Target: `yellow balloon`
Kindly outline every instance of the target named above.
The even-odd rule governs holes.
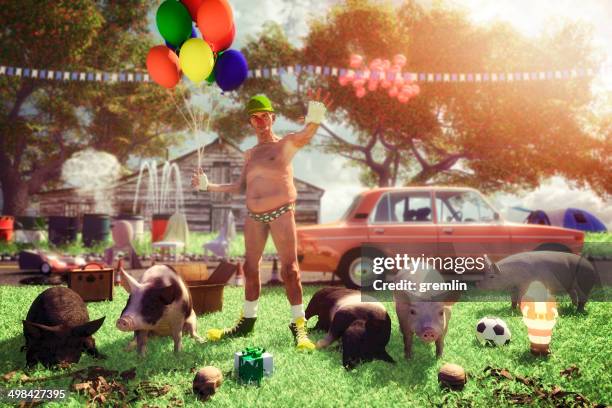
[[[179,60],[180,66],[183,73],[193,82],[198,83],[209,77],[214,67],[214,59],[213,52],[208,44],[204,40],[197,38],[192,38],[185,42],[180,49]]]

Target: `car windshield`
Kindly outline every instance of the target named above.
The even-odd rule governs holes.
[[[478,194],[472,191],[442,191],[436,193],[436,202],[438,223],[459,223],[482,222],[488,223],[497,221],[496,211]]]
[[[351,214],[358,205],[360,202],[362,198],[362,194],[358,194],[353,200],[352,202],[345,212],[341,217],[340,220],[346,220],[350,214]]]

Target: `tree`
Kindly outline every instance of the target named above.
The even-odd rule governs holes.
[[[324,124],[320,146],[326,150],[350,159],[364,170],[362,180],[376,185],[440,183],[470,185],[486,190],[513,190],[536,187],[543,179],[553,175],[561,175],[574,182],[591,186],[601,192],[612,188],[597,181],[606,171],[601,158],[605,153],[605,139],[584,127],[589,104],[593,99],[588,78],[564,81],[421,83],[421,94],[404,105],[388,97],[383,90],[369,93],[362,99],[356,98],[351,87],[342,87],[334,77],[315,77],[302,73],[297,79],[297,85],[264,78],[251,80],[245,90],[236,97],[242,107],[249,94],[265,91],[280,105],[280,113],[293,120],[304,107],[303,89],[322,84],[332,92],[336,107],[328,123],[352,128],[354,138],[347,140]],[[369,61],[375,58],[392,58],[394,54],[403,53],[408,57],[408,71],[441,73],[462,72],[536,72],[553,68],[589,68],[597,63],[588,30],[580,25],[571,24],[555,27],[537,40],[527,39],[507,25],[499,24],[488,27],[474,26],[463,13],[438,5],[426,11],[414,1],[405,1],[399,9],[390,4],[366,0],[347,0],[323,18],[314,21],[302,49],[295,49],[280,33],[269,27],[246,47],[251,67],[282,66],[288,62],[346,68],[351,53],[359,53]],[[290,52],[291,58],[276,58],[279,48]]]
[[[163,154],[167,145],[178,138],[175,132],[184,127],[172,102],[172,95],[154,84],[119,82],[115,84],[92,82],[68,82],[1,76],[0,81],[0,94],[3,102],[0,106],[0,181],[2,188],[5,214],[21,214],[28,205],[29,197],[58,182],[63,162],[75,152],[87,147],[110,152],[125,162],[130,155],[151,156]],[[56,1],[52,7],[45,2],[29,0],[21,2],[9,2],[0,9],[0,48],[5,64],[23,67],[102,72],[142,69],[151,40],[148,34],[147,13],[156,2],[148,0],[133,1],[128,8],[118,2],[98,2],[91,0]]]

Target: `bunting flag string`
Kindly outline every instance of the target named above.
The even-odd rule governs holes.
[[[533,71],[486,72],[472,73],[439,73],[405,72],[401,74],[405,80],[424,83],[447,82],[469,83],[478,82],[505,82],[565,80],[603,75],[612,74],[612,65],[603,65],[598,67],[557,70]],[[107,82],[111,83],[122,82],[151,82],[149,75],[143,72],[90,72],[27,68],[0,65],[0,75],[43,80],[70,81]],[[256,68],[248,71],[248,79],[257,78],[270,79],[285,76],[296,76],[303,72],[325,77],[342,77],[346,75],[352,75],[356,78],[367,79],[371,76],[376,76],[377,80],[382,75],[392,82],[397,77],[395,72],[374,72],[325,66],[303,65],[298,65],[293,66]]]

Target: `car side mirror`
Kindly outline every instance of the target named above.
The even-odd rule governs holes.
[[[501,219],[501,217],[499,213],[495,212],[494,215],[494,220],[496,221],[500,221]]]

